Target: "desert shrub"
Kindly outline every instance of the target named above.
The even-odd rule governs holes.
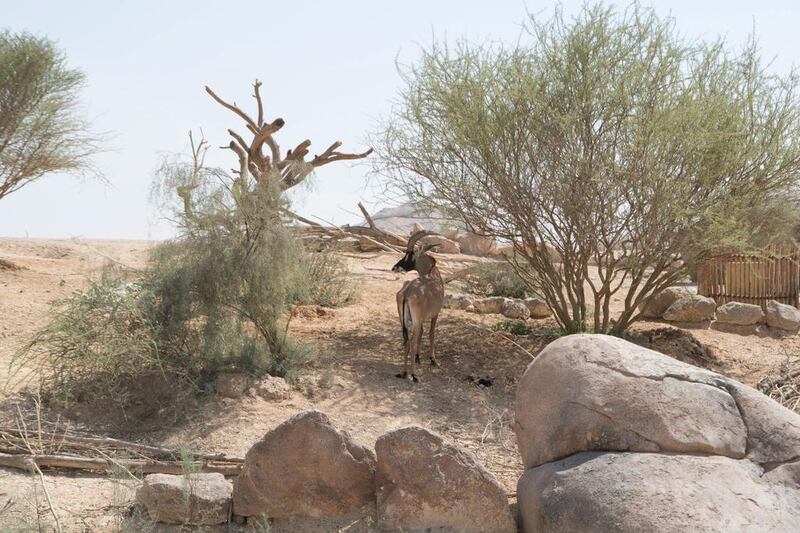
[[[787,360],[780,366],[777,372],[765,377],[758,382],[757,389],[772,399],[791,410],[800,413],[800,358],[796,357],[792,358],[787,355]]]
[[[502,296],[512,298],[524,298],[531,294],[528,286],[515,270],[509,264],[499,263],[489,263],[480,265],[465,279],[463,284],[467,292],[482,296]]]
[[[315,304],[327,307],[340,307],[353,302],[356,296],[355,288],[352,283],[346,264],[330,250],[325,249],[319,252],[306,253],[305,259],[301,265],[302,277],[306,282],[298,287],[298,291],[293,297],[294,303],[309,304]]]
[[[504,331],[516,335],[522,336],[531,334],[533,330],[523,322],[510,320],[504,320],[496,323],[492,328],[496,331]]]
[[[17,363],[38,363],[49,392],[63,404],[68,405],[88,398],[124,409],[139,400],[130,384],[142,376],[160,375],[180,382],[186,379],[185,365],[173,368],[169,361],[161,359],[159,347],[156,342],[158,325],[153,321],[150,311],[153,295],[139,283],[104,278],[89,287],[55,303],[49,323],[37,332],[29,344],[19,355]]]

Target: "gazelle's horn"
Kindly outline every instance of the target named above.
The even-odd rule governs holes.
[[[422,230],[415,233],[408,239],[407,246],[407,251],[413,251],[417,241],[423,237],[430,235],[436,235],[436,233],[431,231],[426,230]]]

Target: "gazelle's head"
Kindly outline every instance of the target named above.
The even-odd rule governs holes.
[[[415,246],[419,239],[428,235],[435,235],[435,233],[430,231],[418,231],[409,238],[405,255],[392,267],[392,271],[397,273],[404,272],[410,272],[415,270],[424,275],[428,273],[435,265],[436,260],[425,253],[435,246],[422,246],[419,250],[415,250]]]

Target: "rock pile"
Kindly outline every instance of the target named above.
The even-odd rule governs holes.
[[[478,298],[463,294],[445,293],[444,308],[464,310],[481,314],[501,314],[508,318],[525,320],[529,318],[540,319],[552,316],[552,312],[543,300],[536,298],[522,299],[508,298],[500,296]]]
[[[148,476],[137,497],[153,520],[176,524],[209,525],[227,522],[231,510],[234,516],[257,521],[269,520],[287,530],[337,531],[360,520],[378,524],[381,530],[426,531],[455,531],[471,533],[511,533],[517,530],[505,492],[495,478],[464,448],[444,441],[440,436],[416,425],[388,432],[377,439],[375,452],[355,442],[347,433],[336,428],[327,416],[315,409],[297,414],[269,432],[247,452],[242,472],[232,485],[219,474],[200,474],[189,477],[157,475]]]
[[[669,287],[640,306],[641,317],[660,319],[673,322],[694,323],[708,323],[712,321],[714,326],[723,326],[730,330],[741,332],[754,332],[759,330],[763,324],[774,330],[793,333],[800,331],[800,310],[790,305],[782,304],[774,300],[767,303],[766,314],[759,305],[736,302],[729,302],[718,307],[713,299],[695,294],[685,287]]]

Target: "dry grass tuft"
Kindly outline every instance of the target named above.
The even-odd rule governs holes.
[[[800,358],[796,358],[792,359],[787,356],[786,362],[781,366],[778,374],[770,375],[759,381],[757,385],[757,389],[782,405],[796,412],[800,413]]]

